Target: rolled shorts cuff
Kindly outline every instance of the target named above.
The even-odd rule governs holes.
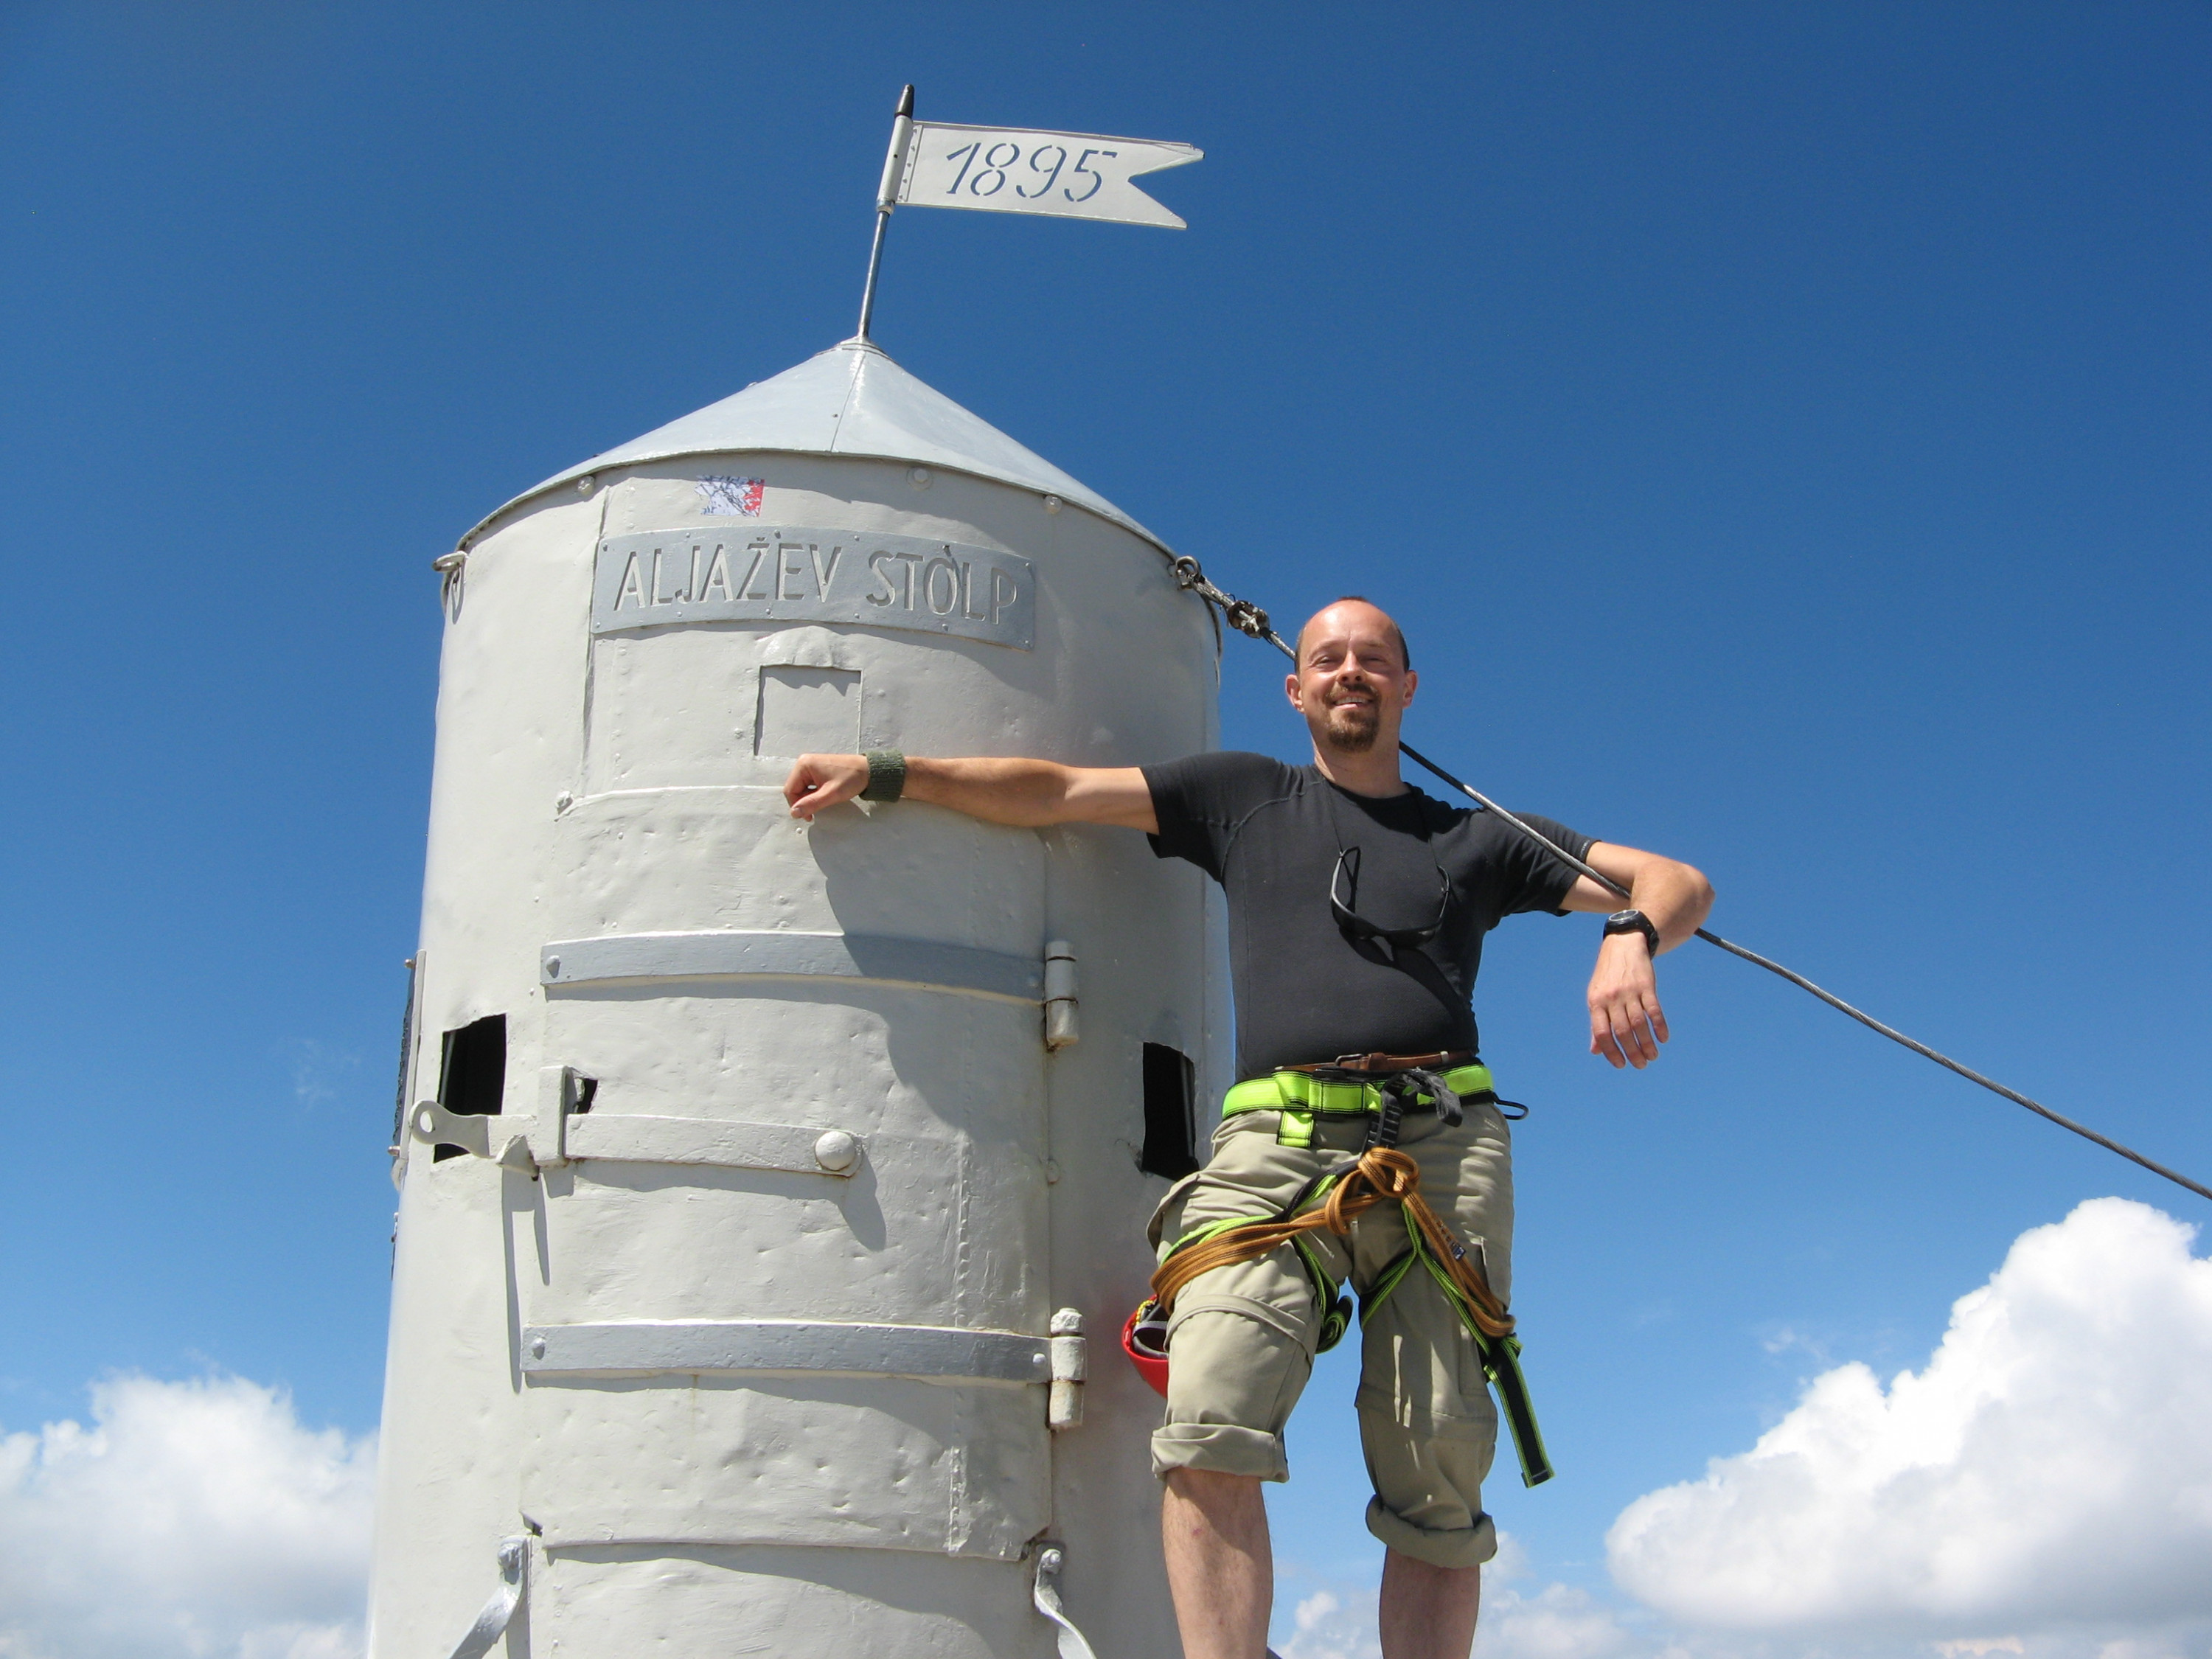
[[[1154,1476],[1164,1479],[1174,1468],[1189,1468],[1281,1482],[1288,1480],[1289,1471],[1284,1442],[1279,1435],[1231,1425],[1171,1423],[1162,1425],[1152,1437],[1152,1456]]]
[[[1494,1558],[1498,1545],[1494,1521],[1486,1512],[1479,1516],[1472,1528],[1444,1531],[1423,1528],[1408,1522],[1385,1507],[1378,1498],[1370,1499],[1365,1518],[1369,1531],[1390,1548],[1433,1566],[1450,1570],[1476,1566]]]

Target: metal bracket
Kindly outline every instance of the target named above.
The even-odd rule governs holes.
[[[527,1540],[518,1536],[501,1540],[497,1558],[503,1583],[486,1603],[452,1653],[449,1659],[481,1659],[505,1631],[520,1600],[524,1585],[524,1571],[527,1555]]]
[[[864,1144],[861,1139],[841,1130],[700,1118],[597,1112],[567,1121],[565,1146],[568,1158],[701,1165],[760,1170],[849,1178],[860,1166]]]
[[[1047,944],[1043,967],[1044,1039],[1047,1048],[1054,1051],[1077,1043],[1079,1039],[1079,1003],[1078,967],[1071,945],[1057,940]]]
[[[525,1374],[793,1371],[884,1375],[946,1381],[1035,1384],[1051,1381],[1051,1356],[1048,1340],[1016,1333],[927,1326],[763,1320],[756,1321],[643,1321],[526,1327],[520,1368]]]
[[[460,596],[464,589],[465,568],[468,556],[466,550],[461,550],[439,556],[432,560],[432,568],[441,576],[440,600],[450,620],[458,620],[460,606]]]
[[[1073,1308],[1063,1308],[1055,1312],[1050,1322],[1049,1363],[1048,1426],[1056,1431],[1081,1425],[1085,1413],[1085,1383],[1087,1378],[1087,1346],[1081,1312]]]
[[[571,1117],[584,1101],[587,1079],[574,1067],[562,1066],[541,1067],[535,1117],[526,1121],[524,1131],[532,1160],[540,1168],[557,1165],[573,1156],[567,1145]]]
[[[418,1102],[408,1115],[408,1128],[413,1139],[428,1145],[453,1145],[508,1168],[526,1171],[534,1169],[526,1121],[497,1115],[459,1115],[452,1113],[434,1099]]]
[[[1060,1592],[1058,1579],[1065,1563],[1064,1547],[1055,1541],[1046,1541],[1039,1546],[1033,1589],[1033,1606],[1057,1627],[1056,1634],[1059,1659],[1097,1659],[1094,1650],[1065,1612]]]
[[[534,1115],[455,1115],[434,1100],[420,1101],[407,1116],[410,1138],[428,1145],[452,1145],[507,1167],[527,1171],[585,1159],[748,1168],[849,1178],[861,1166],[866,1142],[844,1130],[629,1113],[580,1113],[590,1080],[569,1066],[542,1067]]]
[[[908,984],[931,990],[1036,1002],[1042,989],[1042,964],[1036,959],[962,945],[874,935],[769,930],[630,934],[551,942],[541,947],[540,982],[549,989],[626,981],[828,976]]]

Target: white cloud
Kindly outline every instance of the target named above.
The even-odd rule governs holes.
[[[340,1083],[360,1067],[360,1055],[333,1049],[313,1038],[298,1038],[286,1045],[285,1054],[291,1070],[295,1103],[304,1110],[337,1100]]]
[[[1990,1283],[1955,1303],[1948,1331],[1925,1369],[1882,1384],[1864,1364],[1849,1364],[1817,1376],[1790,1413],[1746,1454],[1713,1461],[1705,1479],[1650,1493],[1626,1507],[1607,1535],[1610,1565],[1619,1583],[1652,1607],[1708,1630],[1916,1638],[1923,1655],[1943,1641],[1962,1654],[2068,1651],[2166,1653],[2177,1626],[2212,1613],[2212,1262],[2191,1256],[2191,1229],[2142,1204],[2103,1198],[2018,1239]]]
[[[2107,1198],[2020,1237],[1990,1283],[1956,1303],[1948,1332],[1924,1368],[1882,1382],[1863,1364],[1836,1366],[1813,1381],[1794,1410],[1747,1454],[1713,1461],[1705,1479],[1646,1495],[1622,1512],[1607,1539],[1615,1580],[1652,1611],[1623,1608],[1560,1583],[1534,1588],[1523,1553],[1508,1538],[1486,1576],[1480,1659],[2212,1659],[2212,1262],[2191,1255],[2193,1230],[2147,1206]],[[1378,1659],[1374,1586],[1291,1566],[1305,1593],[1279,1632],[1282,1659]],[[1802,1329],[1776,1326],[1765,1346],[1826,1357]]]
[[[1479,1659],[1607,1659],[1644,1649],[1646,1644],[1620,1626],[1613,1613],[1579,1589],[1555,1583],[1532,1595],[1509,1589],[1486,1592],[1475,1648]]]
[[[1482,1610],[1475,1647],[1476,1659],[1614,1659],[1645,1646],[1618,1624],[1612,1612],[1580,1590],[1558,1583],[1530,1594],[1516,1587],[1528,1573],[1525,1554],[1510,1536],[1501,1535],[1498,1557],[1483,1573]],[[1292,1631],[1277,1649],[1282,1659],[1380,1659],[1376,1588],[1334,1581],[1297,1601],[1291,1617]]]
[[[372,1438],[303,1429],[284,1393],[229,1376],[174,1383],[125,1375],[94,1386],[90,1427],[70,1419],[0,1438],[0,1659],[356,1659],[361,1650],[374,1450]]]
[[[1294,1633],[1276,1650],[1283,1659],[1379,1659],[1380,1650],[1376,1622],[1376,1598],[1371,1589],[1365,1592],[1321,1589],[1302,1598],[1296,1604],[1292,1616]]]

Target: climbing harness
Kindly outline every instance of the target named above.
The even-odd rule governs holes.
[[[1498,1395],[1527,1486],[1539,1485],[1553,1475],[1521,1370],[1515,1319],[1490,1285],[1483,1267],[1419,1192],[1419,1166],[1397,1146],[1407,1111],[1434,1111],[1449,1125],[1463,1121],[1463,1101],[1495,1102],[1489,1070],[1478,1062],[1441,1073],[1417,1064],[1383,1073],[1370,1064],[1392,1056],[1343,1056],[1359,1063],[1295,1067],[1235,1085],[1224,1103],[1224,1115],[1267,1109],[1282,1112],[1281,1145],[1311,1146],[1315,1115],[1367,1117],[1365,1143],[1359,1154],[1310,1180],[1272,1216],[1231,1218],[1197,1228],[1176,1240],[1152,1279],[1152,1296],[1124,1325],[1124,1348],[1146,1379],[1164,1395],[1169,1361],[1165,1334],[1178,1296],[1192,1281],[1215,1269],[1258,1259],[1287,1245],[1296,1250],[1323,1315],[1317,1350],[1325,1352],[1343,1338],[1355,1311],[1350,1297],[1340,1291],[1313,1248],[1311,1236],[1323,1230],[1346,1237],[1356,1218],[1385,1201],[1397,1203],[1407,1230],[1408,1249],[1387,1267],[1355,1310],[1363,1325],[1393,1293],[1417,1261],[1431,1273],[1476,1346],[1486,1376]],[[1417,1057],[1441,1063],[1464,1056],[1435,1055]]]
[[[1873,1030],[1962,1077],[2209,1200],[2212,1189],[1936,1050],[1869,1015],[1784,966],[1700,927],[1697,938],[1779,976]],[[1194,557],[1171,556],[1170,570],[1178,586],[1201,599],[1213,617],[1218,650],[1220,643],[1220,619],[1249,637],[1269,643],[1296,662],[1296,649],[1273,629],[1267,611],[1225,592],[1206,579]],[[1630,892],[1402,741],[1399,748],[1409,758],[1582,874],[1626,900]]]
[[[1316,1115],[1382,1114],[1395,1095],[1385,1086],[1387,1081],[1340,1065],[1329,1066],[1291,1068],[1234,1085],[1224,1099],[1224,1117],[1258,1109],[1280,1112],[1277,1143],[1294,1147],[1310,1147]],[[1411,1102],[1400,1101],[1394,1109],[1436,1109],[1448,1125],[1459,1123],[1463,1099],[1495,1101],[1489,1069],[1477,1063],[1456,1066],[1441,1074],[1414,1064],[1395,1073],[1410,1080],[1419,1091]],[[1463,1057],[1439,1056],[1443,1062]]]

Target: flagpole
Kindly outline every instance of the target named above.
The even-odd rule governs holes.
[[[904,88],[896,113],[894,129],[878,191],[875,227],[856,337],[864,343],[869,339],[879,269],[887,225],[900,191],[912,126],[914,88],[910,83]]]

